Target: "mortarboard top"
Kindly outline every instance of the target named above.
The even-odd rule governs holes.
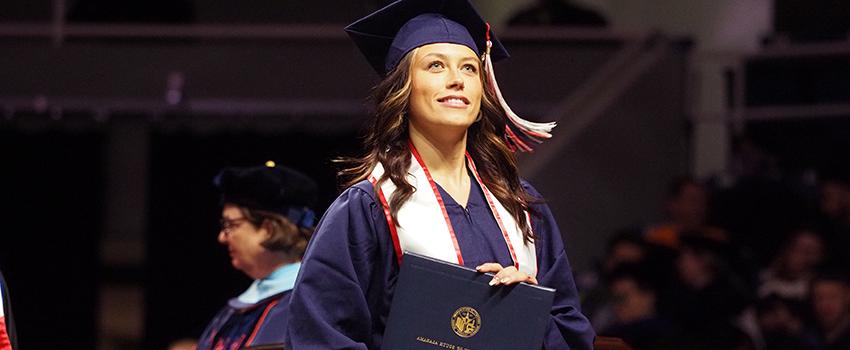
[[[299,209],[312,206],[317,198],[317,185],[311,178],[293,169],[277,165],[270,161],[263,166],[247,167],[233,167],[222,169],[214,179],[214,184],[220,191],[222,204],[229,203],[256,210],[272,211],[288,217],[292,216],[292,209]]]
[[[487,49],[486,39],[488,29],[486,23],[468,0],[399,0],[347,26],[345,30],[365,56],[375,71],[383,76],[392,71],[401,59],[414,48],[433,43],[452,43],[465,45],[481,56]],[[491,55],[494,61],[509,57],[507,51],[491,32],[489,37],[492,42]]]

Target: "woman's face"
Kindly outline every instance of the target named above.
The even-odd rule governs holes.
[[[435,135],[448,131],[446,128],[466,129],[477,119],[480,110],[483,88],[480,78],[481,64],[475,52],[463,45],[443,43],[437,43],[422,46],[413,52],[411,72],[411,91],[409,103],[410,121],[417,130]]]
[[[268,231],[261,227],[257,227],[245,218],[239,207],[228,204],[222,209],[222,218],[224,225],[218,236],[218,241],[227,247],[231,260],[232,265],[239,270],[254,278],[259,278],[264,276],[255,276],[265,271],[263,256],[267,250],[260,244],[269,237]]]

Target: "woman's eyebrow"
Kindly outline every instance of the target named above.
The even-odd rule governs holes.
[[[428,57],[433,56],[445,60],[448,60],[448,56],[444,55],[446,54],[438,53],[429,53],[422,57],[422,59],[430,58]]]
[[[475,66],[478,67],[480,66],[481,62],[477,57],[468,56],[462,59],[461,58],[461,62],[475,62]]]
[[[444,54],[435,52],[431,53],[428,53],[420,59],[425,59],[430,57],[431,56],[445,60],[449,60],[448,56]],[[460,59],[462,61],[467,61],[472,60],[477,62],[478,58],[474,56],[466,56]]]

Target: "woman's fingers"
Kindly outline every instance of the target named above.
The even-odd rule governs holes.
[[[508,285],[523,282],[531,284],[538,284],[537,279],[522,272],[517,270],[515,266],[504,267],[497,263],[486,263],[476,267],[476,271],[484,273],[495,273],[495,275],[489,283],[492,287],[499,284]]]
[[[504,269],[500,264],[496,263],[487,263],[477,266],[476,268],[477,271],[483,273],[495,273],[495,275],[489,283],[490,286],[493,286],[499,284],[500,279],[499,275]]]
[[[537,279],[518,270],[513,266],[503,267],[494,263],[490,263],[479,266],[477,270],[480,272],[497,272],[493,278],[489,283],[492,287],[499,284],[508,285],[524,282],[532,284],[538,284]]]
[[[502,284],[508,285],[523,282],[530,284],[538,284],[537,279],[522,272],[516,271],[516,272],[507,277],[502,279]]]
[[[486,263],[478,266],[476,269],[478,272],[487,273],[499,273],[503,268],[500,264],[496,263]]]
[[[495,275],[494,279],[489,283],[492,285],[505,284],[509,284],[516,283],[517,274],[519,271],[513,266],[509,266],[504,268]],[[496,283],[493,282],[496,281]]]

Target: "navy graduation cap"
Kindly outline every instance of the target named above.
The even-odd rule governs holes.
[[[394,2],[379,10],[347,26],[345,30],[367,58],[372,67],[382,76],[392,71],[402,57],[414,48],[433,43],[453,43],[467,46],[479,55],[483,55],[487,48],[487,24],[467,0],[404,0]],[[492,54],[495,61],[510,56],[499,41],[491,37],[493,44]]]
[[[312,227],[315,215],[310,208],[317,200],[317,184],[307,175],[290,168],[277,165],[269,160],[264,166],[244,167],[231,167],[222,169],[214,178],[213,183],[221,193],[221,204],[229,203],[255,210],[268,211],[282,215],[297,225],[303,227]]]
[[[508,146],[514,150],[531,151],[534,144],[551,137],[550,131],[555,127],[555,123],[542,123],[532,122],[521,118],[512,111],[503,98],[495,78],[492,62],[509,57],[508,53],[491,32],[489,23],[485,22],[468,0],[398,0],[375,12],[347,26],[345,30],[367,59],[375,71],[384,77],[394,70],[401,59],[412,50],[421,46],[434,43],[452,43],[466,46],[481,56],[490,91],[497,99],[506,115],[505,138]]]

